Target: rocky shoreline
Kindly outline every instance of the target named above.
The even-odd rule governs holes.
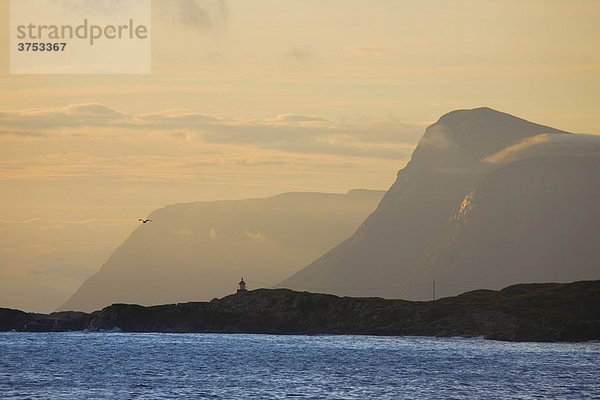
[[[0,331],[36,332],[89,331],[119,330],[123,332],[304,334],[345,334],[401,336],[405,335],[483,337],[494,340],[551,342],[558,341],[581,341],[600,340],[600,281],[582,281],[566,284],[551,283],[514,285],[499,291],[478,290],[433,301],[421,302],[375,298],[340,297],[332,295],[293,291],[286,289],[261,289],[234,294],[207,302],[193,302],[146,307],[137,305],[114,304],[99,311],[88,313],[67,311],[48,314],[27,313],[19,310],[0,308]]]

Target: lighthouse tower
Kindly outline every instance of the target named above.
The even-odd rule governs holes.
[[[237,289],[237,293],[244,292],[246,291],[246,284],[243,279],[242,277],[241,280],[239,283],[239,288]]]

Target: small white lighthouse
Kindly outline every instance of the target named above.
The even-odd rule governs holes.
[[[242,277],[241,280],[238,285],[239,285],[239,288],[237,289],[237,293],[244,292],[246,291],[246,284],[243,279]]]

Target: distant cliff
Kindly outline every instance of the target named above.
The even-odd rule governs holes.
[[[117,248],[97,273],[85,280],[81,286],[59,310],[92,311],[119,302],[153,305],[179,301],[207,300],[229,294],[242,276],[251,275],[250,287],[273,284],[293,273],[352,233],[365,217],[375,209],[384,192],[369,190],[352,190],[345,194],[293,192],[271,197],[230,201],[197,202],[171,205],[155,211],[150,216],[152,222],[141,224],[123,244]]]
[[[119,329],[124,332],[186,332],[300,334],[416,335],[431,336],[483,336],[489,339],[512,341],[577,341],[600,340],[600,281],[581,281],[568,284],[547,283],[514,285],[499,291],[479,290],[452,297],[426,302],[416,302],[375,298],[355,298],[278,289],[262,289],[240,293],[207,302],[185,303],[147,307],[137,305],[115,304],[90,314],[78,312],[63,312],[48,314],[36,314],[8,309],[0,309],[0,331],[58,331],[81,330],[99,331]]]

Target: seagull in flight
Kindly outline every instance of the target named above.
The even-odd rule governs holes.
[[[152,220],[148,219],[141,219],[140,217],[139,221],[140,221],[145,224],[145,223],[150,222],[152,222]]]

